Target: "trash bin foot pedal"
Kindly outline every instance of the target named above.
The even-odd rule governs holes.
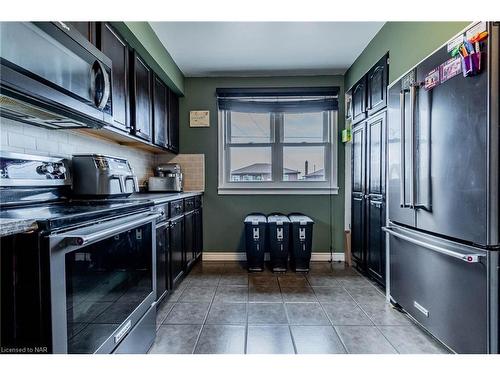
[[[285,273],[287,272],[287,268],[280,268],[276,267],[278,268],[273,268],[273,273]]]
[[[296,267],[295,272],[303,273],[307,273],[309,272],[309,268],[297,268]]]
[[[249,267],[248,270],[250,272],[263,272],[264,269],[260,267]]]

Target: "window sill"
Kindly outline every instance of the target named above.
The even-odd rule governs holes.
[[[336,195],[340,192],[338,187],[316,188],[278,188],[260,187],[262,188],[254,187],[218,187],[218,195]]]

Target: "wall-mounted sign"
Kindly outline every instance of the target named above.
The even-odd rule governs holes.
[[[209,115],[210,115],[209,111],[190,111],[190,127],[208,127],[210,126],[209,121]]]

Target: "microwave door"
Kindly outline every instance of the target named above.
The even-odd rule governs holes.
[[[110,98],[110,83],[111,61],[76,32],[57,23],[45,22],[32,23],[28,22],[0,22],[2,78],[2,93],[17,99],[26,101],[35,106],[59,113],[66,117],[76,116],[78,120],[91,119],[101,122],[105,120],[105,108]],[[71,112],[70,116],[65,112]]]

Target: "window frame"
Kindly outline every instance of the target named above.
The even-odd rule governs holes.
[[[337,132],[339,110],[323,111],[323,115],[327,117],[325,121],[329,122],[328,142],[300,142],[296,143],[288,142],[283,142],[284,119],[284,112],[270,112],[271,143],[242,143],[234,144],[228,143],[226,127],[230,122],[231,111],[218,109],[218,195],[263,195],[274,194],[278,195],[287,194],[321,195],[338,194],[338,141]],[[325,146],[325,181],[283,181],[283,148],[288,146],[292,147]],[[267,182],[230,181],[229,155],[232,147],[271,147],[271,172],[272,180]]]

